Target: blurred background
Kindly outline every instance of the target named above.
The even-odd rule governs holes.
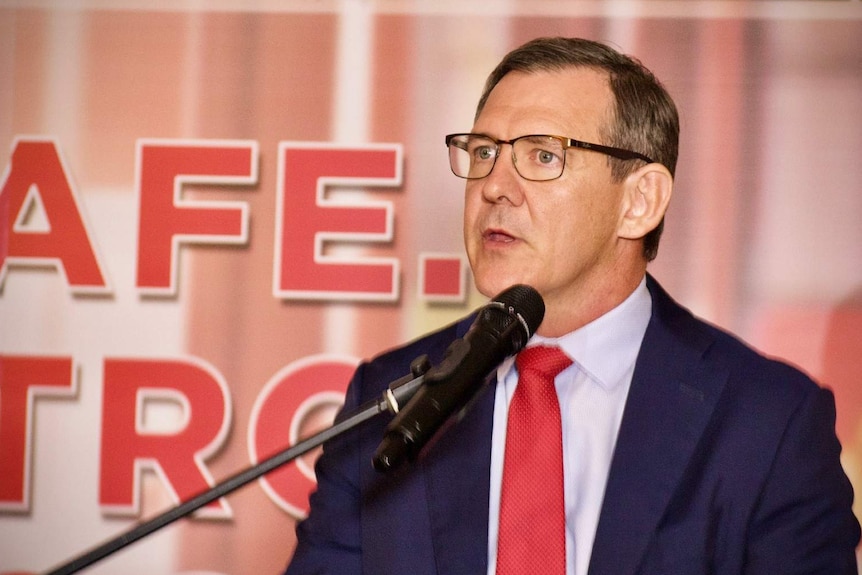
[[[638,58],[663,81],[680,109],[682,130],[675,191],[659,255],[649,269],[682,304],[767,353],[795,364],[835,391],[845,470],[862,492],[862,20],[862,1],[516,0],[474,3],[455,0],[238,0],[159,2],[138,0],[0,1],[0,259],[0,477],[0,572],[43,571],[171,506],[196,481],[217,481],[327,423],[356,362],[458,319],[483,303],[464,265],[461,232],[463,185],[448,169],[443,135],[468,130],[486,76],[508,50],[536,36],[569,35],[604,41]],[[181,521],[91,567],[91,574],[279,573],[293,552],[295,520],[303,514],[313,479],[309,457],[233,494],[207,517]],[[169,168],[147,154],[161,149],[172,159],[191,147],[215,163],[170,189]],[[221,205],[236,226],[196,232],[170,215]],[[330,156],[335,149],[375,169],[366,183]],[[354,176],[353,181],[320,188],[301,185],[303,175]],[[195,465],[169,467],[171,450],[197,445]],[[380,268],[385,287],[358,292],[367,266]],[[327,269],[336,277],[293,291],[291,280]],[[169,283],[148,283],[138,268],[150,264],[173,274]],[[61,361],[51,383],[24,375],[50,360]],[[96,261],[95,282],[78,281],[71,272]],[[163,224],[180,233],[158,245],[155,230]],[[242,160],[233,168],[217,154],[237,149]],[[146,213],[141,207],[158,196],[164,205]],[[308,151],[305,162],[291,160],[294,148]],[[194,399],[191,381],[199,379],[202,399]],[[151,172],[168,185],[147,187]],[[60,232],[70,227],[87,232],[71,238]],[[201,438],[182,434],[194,426]]]

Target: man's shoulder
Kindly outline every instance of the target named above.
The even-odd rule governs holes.
[[[411,374],[411,365],[426,356],[431,365],[439,364],[451,342],[464,335],[474,319],[472,315],[421,336],[406,343],[382,352],[369,360],[362,362],[357,371],[356,383],[360,383],[362,387],[362,395],[375,394],[397,379]]]
[[[798,366],[791,364],[788,360],[769,355],[730,331],[696,316],[676,302],[653,280],[652,292],[654,303],[653,322],[661,323],[661,329],[667,331],[690,356],[696,358],[704,368],[727,371],[730,380],[741,385],[746,389],[756,393],[803,396],[819,388],[818,384]]]
[[[396,347],[380,353],[370,360],[371,363],[385,364],[395,362],[402,362],[405,357],[416,357],[427,354],[432,361],[442,359],[442,355],[451,342],[465,334],[474,319],[474,315],[471,315],[439,328]]]

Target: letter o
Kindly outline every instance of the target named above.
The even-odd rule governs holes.
[[[291,363],[274,375],[266,384],[255,402],[249,424],[248,447],[252,463],[256,464],[281,451],[331,424],[336,409],[343,404],[345,390],[358,363],[358,359],[331,355],[316,355],[306,357]],[[316,453],[312,452],[267,474],[259,480],[264,490],[271,499],[293,517],[303,519],[308,510],[308,497],[315,486],[313,463]]]

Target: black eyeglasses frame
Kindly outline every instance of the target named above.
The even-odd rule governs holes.
[[[458,137],[473,136],[485,138],[495,143],[497,147],[497,152],[490,170],[486,175],[474,178],[465,177],[455,173],[450,161],[450,168],[456,176],[465,179],[481,179],[490,174],[500,154],[500,144],[508,144],[514,146],[516,141],[527,138],[552,138],[561,142],[564,149],[576,148],[594,151],[622,160],[641,160],[649,164],[655,162],[647,156],[630,150],[587,142],[563,136],[548,134],[533,134],[523,135],[509,140],[497,139],[485,134],[475,133],[455,133],[446,135],[445,142],[447,149],[451,147],[452,140]],[[549,180],[538,180],[541,181],[550,181],[556,178]]]

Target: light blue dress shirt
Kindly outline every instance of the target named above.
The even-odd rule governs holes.
[[[558,375],[555,381],[562,417],[566,523],[567,575],[586,575],[613,452],[636,360],[651,314],[651,298],[644,279],[630,296],[617,307],[585,326],[560,338],[532,337],[528,345],[558,345],[575,363]],[[495,575],[499,521],[499,508],[508,408],[518,381],[514,358],[510,357],[498,367],[492,439],[488,553],[489,559],[488,575]]]

